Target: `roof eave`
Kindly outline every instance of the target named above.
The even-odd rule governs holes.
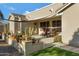
[[[59,10],[58,9],[57,13],[61,13],[62,12],[74,4],[76,3],[68,3],[68,4]]]

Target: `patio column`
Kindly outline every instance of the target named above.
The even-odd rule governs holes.
[[[39,34],[39,22],[37,22],[37,34]]]
[[[40,31],[40,22],[38,22],[38,34],[41,34],[39,33]]]
[[[52,27],[52,21],[49,21],[49,27]]]

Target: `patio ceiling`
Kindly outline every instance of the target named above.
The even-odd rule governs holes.
[[[58,14],[59,12],[71,4],[67,3],[67,4],[63,6],[63,3],[59,3],[61,4],[52,4],[45,8],[43,8],[37,11],[35,11],[26,15],[25,15],[29,22],[30,21],[42,19],[45,19],[54,17],[62,15],[62,13]]]

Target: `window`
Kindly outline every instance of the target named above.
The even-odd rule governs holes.
[[[19,20],[20,19],[16,16],[15,15],[15,20]]]
[[[37,23],[34,23],[34,25],[37,25]]]
[[[54,20],[56,21],[52,21],[52,26],[55,27],[61,27],[61,20]]]
[[[40,22],[40,27],[49,27],[49,21],[45,21],[47,22]]]

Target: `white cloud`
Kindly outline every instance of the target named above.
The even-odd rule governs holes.
[[[10,12],[17,10],[15,8],[6,4],[4,4],[5,9],[6,8],[10,11],[12,11]]]
[[[30,13],[30,11],[26,11],[25,10],[24,15]]]
[[[40,10],[40,8],[36,8],[38,9],[34,9],[36,10]]]
[[[15,8],[11,7],[7,8],[11,11],[15,11]]]

